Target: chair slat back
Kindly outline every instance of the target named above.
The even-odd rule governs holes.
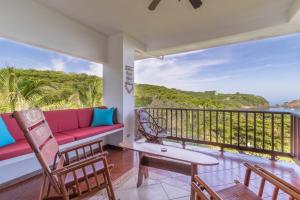
[[[26,139],[30,145],[42,167],[45,171],[51,172],[51,167],[55,162],[56,157],[59,151],[59,147],[57,142],[53,135],[51,130],[46,120],[42,111],[38,109],[30,109],[32,110],[19,111],[14,113],[16,120],[23,131]]]

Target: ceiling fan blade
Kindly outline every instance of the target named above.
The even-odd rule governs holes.
[[[152,11],[156,9],[156,8],[160,2],[162,0],[153,0],[149,6],[148,9]]]
[[[200,6],[201,8],[202,2],[201,0],[189,0],[192,5],[194,8],[195,9],[199,8]]]

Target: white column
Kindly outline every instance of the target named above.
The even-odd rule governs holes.
[[[123,133],[117,133],[112,135],[107,138],[106,142],[109,144],[116,145],[123,141],[132,141],[134,137],[135,122],[134,113],[134,92],[133,87],[131,93],[126,90],[133,86],[126,84],[127,79],[130,78],[130,70],[125,70],[134,66],[134,47],[130,43],[129,38],[123,34],[118,34],[109,37],[108,42],[108,49],[107,62],[103,66],[103,89],[104,105],[111,107],[117,107],[118,111],[118,119],[120,123],[124,123],[124,129]],[[134,81],[132,79],[132,84]]]

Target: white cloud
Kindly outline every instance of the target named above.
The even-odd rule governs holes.
[[[94,75],[99,77],[103,77],[103,65],[98,63],[91,62],[91,64],[87,67],[90,69],[82,71],[82,73],[85,73],[89,75]]]
[[[198,90],[200,85],[206,82],[212,82],[229,78],[228,76],[224,76],[206,77],[202,76],[201,71],[206,68],[215,66],[229,62],[229,60],[223,59],[202,59],[182,61],[179,60],[174,57],[169,57],[163,60],[155,59],[148,59],[135,62],[135,82],[140,83],[150,84],[161,85],[172,88],[176,88],[186,90]]]
[[[51,62],[52,66],[51,66],[54,71],[65,71],[66,64],[65,63],[62,59],[59,59],[55,58],[51,60]]]

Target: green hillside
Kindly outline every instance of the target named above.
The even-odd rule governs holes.
[[[151,106],[152,107],[173,107],[196,108],[238,108],[249,107],[264,106],[268,105],[268,101],[262,97],[257,96],[249,94],[238,94],[240,93],[232,94],[220,94],[215,91],[197,92],[182,91],[175,89],[171,89],[161,86],[148,85],[140,84],[136,85],[136,89],[135,98],[137,107]]]
[[[78,74],[50,71],[28,70],[9,68],[0,69],[0,92],[2,97],[0,101],[0,111],[3,112],[38,106],[45,110],[54,109],[87,107],[102,105],[102,79],[96,76],[92,76],[84,74]],[[247,94],[219,94],[214,91],[202,92],[194,92],[182,91],[175,89],[171,89],[160,86],[137,84],[135,94],[136,107],[142,107],[146,106],[157,107],[165,107],[210,108],[237,108],[267,105],[268,103],[263,97]]]

